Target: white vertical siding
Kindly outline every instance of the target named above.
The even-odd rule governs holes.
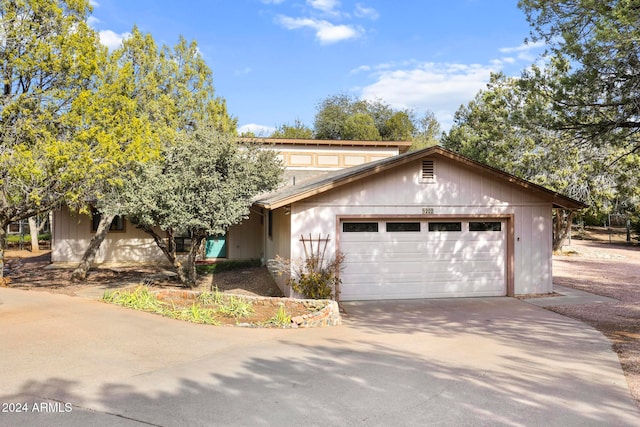
[[[125,227],[125,232],[110,231],[100,248],[96,257],[96,263],[118,262],[131,263],[168,263],[167,259],[150,236],[126,220]],[[53,212],[52,262],[67,262],[72,263],[79,262],[95,233],[91,232],[91,220],[89,216],[71,212],[66,206]],[[230,228],[227,238],[227,252],[228,259],[251,259],[262,258],[264,251],[261,236],[263,226],[259,213],[252,212],[247,220],[241,224]]]
[[[291,259],[291,217],[291,213],[287,214],[283,207],[272,212],[272,235],[268,236],[268,214],[265,210],[265,225],[264,229],[265,245],[265,257],[268,265],[278,256],[284,259]],[[283,292],[285,296],[291,295],[291,289],[286,286],[288,276],[281,274],[274,274],[274,278],[278,286]]]
[[[229,228],[227,239],[227,258],[236,260],[259,259],[264,257],[264,239],[262,238],[264,225],[264,220],[261,212],[251,211],[248,218],[243,220],[241,224],[235,225]]]
[[[141,230],[132,225],[128,220],[125,224],[125,232],[112,231],[108,233],[96,256],[95,263],[120,262],[152,262],[167,263],[166,258],[157,246],[153,239]],[[72,263],[79,262],[94,235],[91,229],[91,218],[87,215],[72,213],[66,206],[53,212],[52,249],[52,262],[68,262]]]
[[[546,293],[552,290],[551,263],[551,202],[543,200],[531,192],[499,180],[491,176],[470,171],[447,159],[436,158],[436,183],[424,183],[420,181],[421,161],[416,161],[388,172],[379,174],[320,194],[316,196],[294,204],[291,209],[291,259],[302,258],[304,254],[299,238],[300,234],[330,235],[332,239],[329,253],[334,254],[337,227],[336,216],[353,215],[421,215],[423,208],[433,208],[435,215],[513,215],[515,228],[513,245],[514,267],[514,294]]]

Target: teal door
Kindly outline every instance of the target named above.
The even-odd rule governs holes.
[[[205,258],[226,258],[226,235],[219,235],[215,236],[209,236],[206,241]]]

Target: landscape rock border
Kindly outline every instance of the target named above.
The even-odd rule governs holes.
[[[342,321],[338,304],[336,301],[330,300],[298,299],[282,297],[265,297],[245,295],[234,295],[237,297],[252,301],[253,303],[278,305],[279,302],[285,301],[298,303],[309,309],[314,311],[304,315],[292,317],[290,328],[315,328],[341,325]],[[177,296],[181,298],[194,300],[203,292],[197,291],[180,290],[170,289],[153,291],[158,297],[167,296]],[[240,323],[235,326],[248,327],[260,327],[260,325],[245,323]]]

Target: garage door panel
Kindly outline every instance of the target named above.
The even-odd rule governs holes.
[[[423,220],[420,232],[410,231],[387,232],[385,221],[378,221],[378,232],[342,232],[340,238],[340,250],[346,255],[342,274],[342,299],[427,298],[467,296],[498,296],[506,294],[506,237],[504,221],[500,227],[501,231],[469,231],[469,221],[461,221],[462,231],[430,231]]]
[[[354,287],[361,288],[364,286],[382,285],[383,281],[383,277],[379,274],[351,274],[341,274],[340,278],[341,278],[343,284],[348,284],[348,288]]]

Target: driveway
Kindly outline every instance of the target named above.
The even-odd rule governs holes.
[[[640,425],[640,413],[630,397],[619,363],[607,340],[598,332],[581,323],[513,298],[491,298],[355,303],[346,304],[345,325],[321,329],[276,330],[193,325],[77,297],[0,288],[0,426],[98,426],[323,425],[460,425],[563,426]]]

